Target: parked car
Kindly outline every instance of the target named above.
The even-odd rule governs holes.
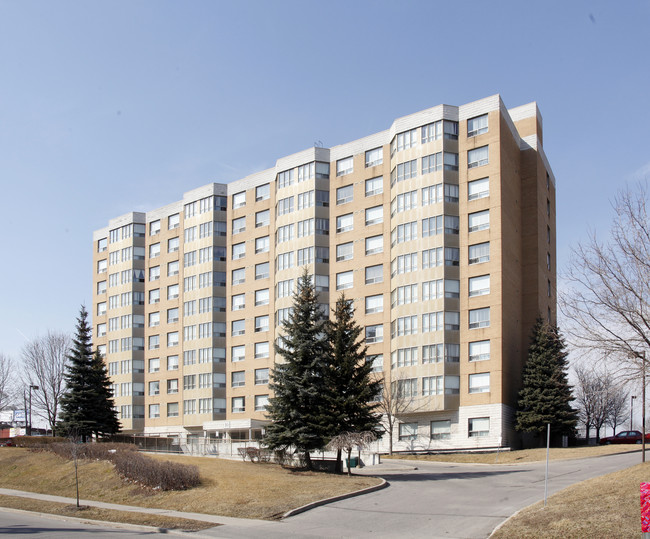
[[[0,447],[13,447],[14,445],[15,444],[11,441],[2,441],[4,442],[0,442]]]
[[[614,436],[605,437],[601,438],[599,442],[601,445],[618,444],[641,444],[642,438],[642,433],[639,431],[634,430],[630,431],[622,431]],[[645,436],[646,443],[650,443],[650,433],[647,433]]]

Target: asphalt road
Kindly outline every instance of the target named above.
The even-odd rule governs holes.
[[[378,473],[390,483],[390,487],[368,494],[328,504],[278,522],[231,519],[222,526],[191,534],[196,537],[242,538],[261,537],[268,539],[294,537],[312,538],[316,537],[431,538],[485,538],[502,522],[518,510],[544,499],[545,462],[516,465],[478,465],[417,462],[418,470],[401,468],[386,461],[380,469],[365,468],[364,473]],[[134,537],[148,533],[134,530],[118,530],[90,525],[56,521],[46,518],[2,511],[0,515],[0,534],[23,535],[38,533],[48,537],[90,536],[95,537]],[[634,452],[579,460],[551,461],[549,471],[549,495],[577,482],[625,468],[640,462],[640,452]],[[402,465],[415,463],[401,460]]]

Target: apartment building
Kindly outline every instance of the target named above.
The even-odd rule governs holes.
[[[134,212],[111,220],[106,228],[94,232],[94,282],[93,323],[96,343],[105,358],[124,432],[156,435],[246,438],[259,436],[265,426],[269,375],[275,361],[274,344],[282,334],[281,323],[289,314],[297,280],[306,266],[313,277],[324,313],[342,292],[353,299],[375,374],[387,384],[398,384],[409,401],[409,412],[401,416],[394,435],[396,449],[506,447],[516,443],[513,427],[515,405],[531,329],[537,315],[556,321],[555,223],[555,181],[542,147],[542,117],[535,103],[508,110],[498,95],[460,106],[440,105],[393,121],[388,130],[331,148],[315,147],[277,160],[275,167],[227,184],[211,184],[186,192],[181,200],[147,213]]]

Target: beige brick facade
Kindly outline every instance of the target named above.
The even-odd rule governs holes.
[[[94,232],[94,330],[114,384],[115,399],[124,431],[157,435],[247,437],[258,434],[264,425],[269,373],[274,365],[274,343],[281,334],[280,322],[288,313],[297,279],[306,264],[314,278],[324,310],[343,292],[355,302],[357,321],[363,326],[375,372],[389,383],[400,383],[414,393],[413,412],[404,418],[395,435],[397,448],[510,446],[515,443],[512,422],[530,330],[538,314],[555,320],[555,182],[542,148],[542,119],[535,103],[508,111],[498,95],[458,107],[442,105],[394,121],[388,130],[333,148],[313,148],[278,160],[275,167],[228,184],[211,184],[185,193],[182,200],[151,212],[129,214],[110,221],[108,227]]]

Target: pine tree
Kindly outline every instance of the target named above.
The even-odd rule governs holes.
[[[66,392],[61,399],[61,424],[64,430],[69,433],[73,432],[85,442],[92,434],[103,434],[117,432],[119,425],[110,394],[109,383],[103,362],[98,352],[92,353],[91,336],[91,330],[87,320],[88,316],[86,309],[82,306],[77,322],[76,332],[73,342],[73,346],[68,357],[69,361],[65,375],[67,387]]]
[[[269,387],[274,393],[267,407],[267,414],[273,422],[267,427],[264,442],[270,449],[285,449],[292,447],[304,453],[307,467],[311,469],[309,451],[323,448],[329,440],[329,431],[330,421],[324,399],[326,392],[324,371],[327,364],[327,354],[325,338],[325,320],[317,301],[317,295],[310,276],[306,272],[299,278],[297,289],[293,297],[293,309],[288,319],[283,322],[282,346],[275,345],[276,354],[280,355],[284,361],[277,363],[271,373]]]
[[[519,394],[518,409],[516,415],[516,430],[542,435],[545,431],[549,422],[551,425],[551,432],[557,435],[573,435],[577,422],[577,414],[570,404],[574,398],[568,380],[568,368],[566,346],[558,328],[538,318],[533,329],[531,342],[528,352],[528,358],[523,373],[523,387]]]
[[[376,410],[377,404],[373,401],[380,391],[380,383],[371,378],[372,364],[366,361],[367,346],[359,339],[363,329],[354,321],[353,302],[341,295],[335,305],[333,320],[326,323],[326,333],[328,342],[329,364],[326,375],[328,390],[327,396],[329,400],[328,405],[330,417],[330,432],[333,437],[346,433],[375,432],[380,424],[380,415]],[[337,453],[337,462],[340,462],[340,449]]]

